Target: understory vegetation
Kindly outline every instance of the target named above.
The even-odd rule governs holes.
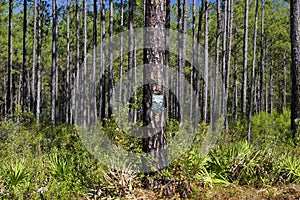
[[[208,127],[204,124],[199,125],[199,130],[192,146],[185,150],[182,156],[169,165],[167,169],[159,171],[156,178],[134,173],[129,166],[119,171],[104,166],[85,149],[74,127],[61,125],[54,128],[47,124],[37,124],[26,115],[19,123],[9,121],[1,122],[0,133],[0,198],[10,199],[125,199],[146,198],[150,199],[167,198],[194,198],[223,199],[237,197],[244,199],[279,198],[284,197],[293,199],[300,197],[300,149],[299,136],[295,141],[291,139],[289,111],[285,111],[281,114],[277,113],[270,114],[262,113],[253,117],[252,134],[252,141],[249,145],[246,141],[247,135],[247,121],[240,120],[232,122],[230,131],[222,133],[217,143],[208,154],[204,155],[200,152],[202,141]],[[105,125],[112,135],[121,133],[111,120]],[[151,184],[152,190],[144,189],[145,178]],[[155,181],[161,177],[165,181]],[[123,142],[122,146],[131,144]],[[138,144],[136,148],[141,148]]]

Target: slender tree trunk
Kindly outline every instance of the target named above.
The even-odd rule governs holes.
[[[181,52],[180,64],[179,71],[179,92],[178,96],[179,100],[179,120],[181,121],[183,118],[184,106],[185,90],[184,86],[185,82],[185,71],[186,53],[186,40],[187,28],[188,10],[188,0],[184,0],[183,13],[182,32],[181,44],[180,48]]]
[[[76,31],[75,29],[76,35],[76,85],[74,92],[75,96],[75,103],[74,116],[74,120],[75,124],[78,123],[78,114],[80,106],[79,103],[80,102],[79,95],[79,89],[80,73],[79,69],[80,65],[80,51],[79,34],[79,9],[78,0],[76,0]]]
[[[123,39],[124,19],[124,15],[123,0],[121,0],[120,3],[121,11],[120,28],[120,60],[119,77],[120,75],[119,82],[119,97],[118,102],[119,100],[118,109],[118,115],[120,118],[121,108],[120,106],[122,101],[123,104],[125,101],[126,100],[122,98],[123,78],[123,45]]]
[[[12,83],[13,85],[12,68],[13,70],[12,61],[12,24],[13,6],[13,0],[9,0],[9,20],[8,39],[8,75],[7,98],[6,102],[7,108],[7,112],[10,117],[14,116],[13,115],[13,88]]]
[[[31,85],[30,102],[30,108],[31,112],[34,112],[35,96],[35,84],[36,86],[35,79],[35,74],[36,56],[36,23],[37,19],[36,12],[36,0],[34,0],[33,3],[34,11],[33,16],[34,14],[33,35],[33,39],[32,56],[32,67],[31,76],[32,76],[31,81]]]
[[[56,124],[57,122],[57,118],[56,120],[57,114],[57,75],[56,77],[57,73],[57,2],[56,0],[52,0],[52,14],[53,18],[52,37],[52,73],[51,80],[52,78],[51,93],[51,120],[53,124]]]
[[[196,56],[196,35],[195,31],[196,27],[196,0],[193,0],[192,7],[192,35],[193,39],[192,50],[192,60],[190,76],[190,102],[192,102],[194,101],[193,96],[193,81],[194,67],[195,69],[197,64],[196,61],[197,57]],[[190,115],[189,117],[191,122],[193,119],[193,103],[191,103],[190,106]],[[197,107],[194,109],[198,109]]]
[[[41,4],[41,0],[38,0],[38,35],[37,44],[38,42],[37,51],[37,91],[36,110],[36,115],[37,123],[40,123],[40,114],[41,96],[41,62],[42,44],[42,24]]]
[[[66,12],[67,22],[66,27],[67,25],[67,62],[66,85],[66,109],[65,111],[66,125],[70,124],[70,120],[69,116],[70,112],[69,113],[70,105],[70,29],[69,31],[70,27],[69,10],[69,0],[67,0],[67,8]]]
[[[286,108],[286,87],[287,83],[286,76],[286,51],[284,52],[283,67],[284,78],[283,93],[283,106],[282,106],[285,110]]]
[[[245,0],[245,5],[244,24],[244,35],[243,54],[243,73],[242,92],[242,112],[244,116],[246,116],[247,102],[247,72],[248,66],[247,68],[248,46],[248,24],[249,6],[249,0]]]
[[[224,98],[226,95],[226,54],[227,50],[226,46],[227,42],[227,18],[228,20],[227,13],[228,15],[227,10],[228,8],[227,3],[228,3],[227,1],[223,1],[223,22],[222,26],[223,30],[222,39],[222,94],[223,98],[222,105],[223,112],[226,116],[227,110],[227,105],[226,98]]]
[[[221,87],[218,85],[219,73],[220,55],[220,37],[222,32],[221,31],[222,22],[221,21],[221,0],[217,0],[217,24],[216,41],[216,47],[215,52],[216,50],[216,55],[215,59],[216,59],[215,71],[215,75],[214,92],[214,96],[213,109],[212,113],[215,113],[217,108],[217,103],[216,98],[218,95],[218,91],[219,93],[218,87]],[[213,118],[215,118],[214,116]]]
[[[154,48],[144,48],[144,64],[146,64],[144,71],[144,82],[147,83],[143,88],[143,121],[145,126],[151,126],[151,128],[147,128],[146,134],[148,137],[143,139],[143,151],[152,155],[157,161],[152,162],[150,166],[143,159],[145,170],[149,170],[151,166],[160,169],[164,168],[168,165],[167,156],[167,148],[165,128],[166,123],[165,121],[166,113],[164,108],[159,108],[162,109],[154,112],[151,108],[154,95],[165,95],[164,87],[165,83],[164,70],[165,51],[159,47],[162,47],[165,45],[165,19],[166,15],[165,8],[165,0],[160,0],[154,1],[150,0],[146,0],[146,4],[145,27],[158,28],[153,31],[145,31],[145,46],[149,46],[154,43],[158,47]],[[163,96],[165,101],[169,98]]]
[[[252,65],[251,76],[250,95],[250,102],[248,120],[248,125],[247,140],[249,144],[251,141],[251,129],[252,121],[253,103],[255,92],[255,73],[256,55],[256,48],[257,34],[257,30],[258,12],[258,1],[260,0],[256,0],[255,19],[254,25],[253,44],[253,50]]]
[[[86,128],[88,120],[88,115],[87,117],[88,109],[89,109],[86,103],[87,101],[86,97],[87,75],[87,63],[86,59],[87,51],[87,31],[86,12],[86,0],[83,0],[83,16],[82,14],[83,19],[83,23],[82,32],[83,30],[82,41],[83,46],[82,49],[82,88],[83,88],[81,92],[82,92],[81,109],[83,115],[81,116],[83,117],[82,122],[83,122],[82,124],[83,128]]]
[[[209,31],[208,27],[209,21],[209,0],[205,0],[204,2],[205,10],[205,25],[204,44],[204,70],[203,91],[203,108],[202,117],[203,121],[207,122],[208,102],[208,60],[208,47],[209,49],[208,42],[208,37]]]
[[[105,117],[106,97],[105,99],[106,90],[105,88],[106,84],[106,73],[105,75],[106,69],[106,53],[105,34],[105,1],[103,0],[101,0],[101,42],[100,54],[101,56],[101,68],[100,87],[100,107],[99,105],[100,112],[100,116],[99,118],[102,122]]]
[[[177,15],[178,13],[177,22],[177,28],[178,34],[177,38],[178,42],[177,47],[177,69],[176,84],[176,88],[174,102],[174,109],[175,115],[178,120],[180,120],[180,88],[180,73],[182,54],[182,37],[181,39],[182,33],[182,27],[183,22],[182,17],[182,9],[181,11],[182,4],[181,0],[177,0]]]
[[[24,5],[23,28],[23,63],[22,80],[22,89],[23,93],[22,98],[22,112],[24,112],[27,107],[27,90],[28,92],[27,83],[27,79],[26,81],[27,75],[27,62],[26,58],[27,54],[27,48],[26,44],[27,36],[27,0],[24,0]]]
[[[113,40],[112,42],[113,32],[113,1],[111,0],[109,1],[110,7],[110,12],[109,29],[109,72],[108,89],[108,118],[110,119],[112,116],[112,111],[113,107],[112,103],[113,99],[113,57],[112,46]]]
[[[133,88],[133,84],[134,80],[133,79],[134,61],[134,19],[133,14],[134,16],[133,9],[133,0],[129,0],[128,4],[129,8],[129,21],[128,25],[129,33],[128,45],[129,49],[128,56],[128,81],[129,79],[128,85],[128,89],[129,107],[129,121],[133,122],[133,106],[132,108],[133,100],[132,94]]]
[[[231,63],[231,51],[232,33],[233,9],[234,5],[233,4],[233,0],[229,0],[228,3],[228,11],[227,9],[228,15],[228,29],[227,27],[228,34],[227,43],[226,62],[226,75],[225,80],[226,78],[225,89],[225,99],[227,109],[225,111],[225,128],[228,132],[229,128],[228,119],[228,110],[229,104],[228,106],[229,92],[229,83]]]
[[[237,46],[235,43],[234,50],[235,48],[234,53],[234,61],[233,78],[233,106],[232,104],[233,108],[233,116],[236,121],[238,118],[238,91],[237,74],[238,57],[237,52]],[[236,39],[237,41],[237,38]]]
[[[264,107],[264,102],[265,104],[264,97],[264,72],[265,52],[264,35],[264,1],[266,0],[261,0],[261,56],[260,79],[260,111],[263,111]]]
[[[97,57],[97,36],[98,38],[97,29],[97,19],[98,11],[97,13],[98,8],[98,4],[97,0],[94,0],[93,11],[94,11],[93,22],[93,52],[92,71],[91,90],[91,109],[89,114],[90,116],[90,125],[92,125],[95,123],[97,114],[96,97],[96,75]]]
[[[270,59],[270,112],[272,115],[273,111],[273,92],[274,88],[273,81],[273,62],[272,53],[269,55]]]

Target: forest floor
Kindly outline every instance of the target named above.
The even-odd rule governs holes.
[[[245,186],[241,186],[232,184],[225,186],[203,187],[192,183],[192,190],[188,197],[183,199],[194,199],[229,200],[233,200],[237,199],[248,200],[260,200],[264,199],[269,200],[283,200],[281,199],[291,200],[300,199],[300,185],[292,184],[275,187],[271,187],[256,188]],[[169,199],[173,200],[177,199],[181,199],[179,192],[170,197],[163,196],[162,191],[154,192],[149,190],[141,189],[135,189],[131,196],[127,196],[129,197],[125,199]]]

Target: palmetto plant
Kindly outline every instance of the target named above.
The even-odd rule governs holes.
[[[69,160],[65,155],[60,155],[57,153],[51,153],[53,154],[49,155],[49,159],[48,162],[49,166],[48,166],[51,173],[54,177],[64,179],[68,178],[72,173],[73,169],[75,168],[72,156]]]
[[[9,189],[16,187],[20,184],[25,182],[29,175],[29,173],[26,169],[26,166],[24,162],[25,161],[17,160],[16,161],[9,164],[7,166],[5,172],[6,170],[5,177],[6,175],[5,181],[8,188]]]
[[[282,173],[286,178],[289,182],[298,183],[300,183],[300,161],[295,159],[294,157],[287,156],[284,160],[283,158],[281,170]]]

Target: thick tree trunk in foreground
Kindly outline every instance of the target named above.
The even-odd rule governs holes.
[[[165,0],[159,0],[155,1],[151,0],[146,0],[146,4],[145,27],[156,27],[155,31],[145,32],[145,46],[152,46],[152,48],[144,48],[144,82],[145,84],[143,88],[143,120],[144,126],[151,126],[147,128],[145,135],[148,137],[143,139],[143,151],[152,155],[157,160],[150,163],[144,163],[145,170],[150,170],[149,167],[154,167],[157,169],[161,169],[166,167],[168,163],[167,158],[167,148],[165,128],[165,124],[166,112],[165,105],[161,100],[166,101],[164,86],[165,84],[165,70],[164,66],[165,52],[163,48],[165,44],[165,19],[166,15],[165,8]]]
[[[290,18],[291,22],[291,28],[290,32],[291,36],[291,41],[292,63],[291,68],[292,88],[291,111],[291,128],[293,132],[293,137],[295,137],[296,132],[298,128],[299,123],[297,119],[300,119],[300,0],[291,0],[290,8],[291,14]]]

